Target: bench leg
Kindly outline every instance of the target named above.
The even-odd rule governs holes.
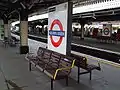
[[[5,48],[7,47],[7,43],[4,44]]]
[[[51,79],[51,90],[53,90],[53,81],[55,80]]]
[[[66,76],[66,86],[68,86],[68,76]]]
[[[90,71],[90,81],[92,78],[92,71]]]
[[[79,78],[80,71],[80,68],[78,66],[78,81],[77,82],[79,83],[80,76]]]
[[[29,61],[29,71],[31,71],[31,63]]]

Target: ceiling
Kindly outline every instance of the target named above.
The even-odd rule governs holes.
[[[62,3],[68,1],[72,1],[75,6],[90,4],[101,2],[106,1],[110,1],[108,0],[0,0],[0,19],[6,19],[4,18],[11,19],[19,19],[19,15],[20,11],[24,10],[22,9],[27,9],[29,14],[31,14],[35,12],[36,12],[41,9],[41,10],[45,10],[44,9],[49,7],[50,6],[51,6]],[[89,12],[91,13],[87,13],[87,15],[83,13],[84,14],[81,14],[82,17],[90,16],[94,14],[93,12]],[[79,17],[80,19],[80,15],[79,14],[75,15],[74,14],[74,18],[78,19]],[[120,9],[116,11],[116,13],[120,13]],[[100,15],[105,15],[102,13],[100,13]],[[112,12],[111,11],[110,9],[110,16]],[[98,14],[99,14],[99,12],[95,12]]]
[[[77,3],[77,5],[81,3],[81,4],[84,3],[82,4],[87,3],[88,3],[88,1],[92,2],[95,1],[100,1],[102,0],[0,0],[0,19],[8,18],[9,19],[18,19],[19,17],[19,13],[23,8],[26,9],[24,8],[28,9],[29,13],[30,14],[39,10],[40,9],[46,8],[50,6],[62,3],[67,1],[71,1],[76,5]]]
[[[19,11],[23,9],[23,8],[26,9],[24,8],[28,9],[29,13],[30,14],[37,11],[39,9],[46,8],[50,6],[54,5],[68,1],[69,0],[0,0],[0,18],[3,18],[1,19],[6,18],[10,19],[13,18],[19,18]],[[75,2],[80,0],[73,0],[74,3],[77,3]]]

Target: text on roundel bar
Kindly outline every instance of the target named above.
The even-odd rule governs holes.
[[[53,30],[49,30],[49,35],[52,36],[57,36],[64,37],[65,36],[65,32],[63,31],[54,30],[53,32]]]

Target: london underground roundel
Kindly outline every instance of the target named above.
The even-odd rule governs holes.
[[[104,31],[104,35],[109,35],[110,32],[108,28],[105,28]]]
[[[63,29],[62,23],[57,19],[55,19],[52,23],[50,27],[49,33],[51,42],[54,47],[59,47],[61,44],[63,40],[63,38],[65,35],[65,33]],[[56,26],[54,25],[58,25],[59,29],[58,30],[54,30],[52,29]],[[56,36],[60,38],[56,41],[55,42],[53,38],[55,37],[53,36]]]

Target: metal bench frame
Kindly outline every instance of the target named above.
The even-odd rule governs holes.
[[[71,57],[66,56],[58,53],[56,52],[54,52],[50,50],[48,50],[44,48],[40,47],[38,50],[37,55],[35,55],[32,53],[26,54],[26,57],[25,57],[29,62],[29,69],[31,72],[31,66],[32,64],[37,67],[40,67],[44,73],[46,73],[51,79],[51,90],[53,90],[53,81],[62,79],[66,79],[66,85],[68,85],[68,81],[69,75],[71,71],[71,70],[74,66],[75,60]],[[46,66],[50,66],[54,64],[52,63],[56,63],[54,61],[55,54],[61,57],[59,58],[58,59],[58,67],[53,69],[56,69],[55,70],[55,71],[52,75],[51,73]],[[43,65],[42,69],[40,65],[38,65],[40,61],[44,60],[43,61],[43,63],[45,59],[49,61],[48,62],[43,64]],[[51,53],[47,58],[45,57],[44,56],[45,52]],[[42,52],[43,49],[43,55],[39,55],[42,53],[39,53],[41,51]],[[64,75],[62,75],[58,73],[62,73]],[[65,61],[66,58],[68,61]],[[36,60],[35,61],[35,62],[32,61]],[[64,64],[65,62],[67,64]],[[70,64],[69,65],[69,66],[66,65]],[[52,69],[54,68],[50,68]],[[64,63],[63,62],[64,60]],[[64,73],[65,72],[67,73]]]
[[[70,55],[76,59],[75,65],[78,67],[78,77],[77,81],[79,84],[80,80],[80,75],[90,73],[90,81],[92,78],[92,71],[95,70],[99,70],[100,72],[101,69],[100,64],[98,61],[98,66],[93,64],[88,64],[87,59],[86,57],[81,56],[73,54]],[[84,72],[81,72],[80,68],[81,70],[81,68],[87,71]]]

